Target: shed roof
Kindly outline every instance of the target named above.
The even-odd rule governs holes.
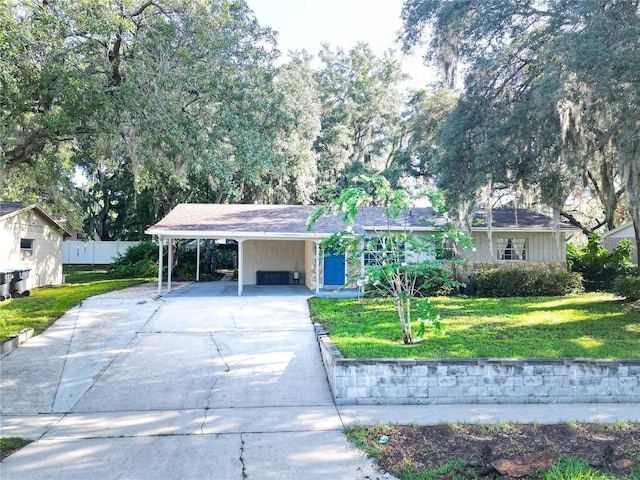
[[[343,229],[345,225],[340,214],[322,216],[313,226],[311,231],[307,231],[307,221],[318,206],[284,205],[229,204],[179,204],[159,222],[148,229],[145,233],[167,237],[194,238],[272,237],[277,238],[291,237],[300,238],[314,238],[325,237]],[[428,230],[448,224],[447,218],[435,214],[431,208],[413,208],[388,222],[382,207],[364,207],[357,215],[353,233],[362,233],[365,229],[376,228],[408,228],[416,230]],[[506,230],[521,230],[556,231],[556,225],[550,217],[522,209],[494,209],[492,228]],[[486,229],[486,219],[483,212],[477,212],[473,226],[474,230]],[[571,230],[576,228],[565,222],[560,222],[558,226],[561,230]]]
[[[64,235],[69,236],[72,234],[65,226],[50,215],[38,204],[33,204],[26,206],[21,202],[0,202],[0,221],[17,215],[23,212],[26,212],[31,210],[35,212],[54,227],[61,229]]]
[[[630,221],[602,234],[602,239],[609,238],[609,237],[614,238],[634,238],[635,234],[632,221]]]

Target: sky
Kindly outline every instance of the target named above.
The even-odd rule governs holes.
[[[340,47],[347,51],[360,41],[368,43],[374,52],[379,58],[390,48],[396,49],[396,58],[402,62],[403,70],[413,78],[405,84],[409,88],[421,88],[434,80],[433,72],[422,64],[421,50],[409,57],[403,56],[400,51],[400,45],[394,41],[402,25],[400,17],[403,0],[246,0],[248,5],[254,12],[260,24],[271,28],[278,32],[278,47],[286,61],[287,51],[305,49],[316,57],[323,43],[328,43],[334,47]]]

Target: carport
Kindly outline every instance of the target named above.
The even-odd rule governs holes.
[[[157,238],[159,249],[158,295],[162,295],[163,267],[163,248],[165,244],[171,246],[176,239],[197,240],[197,255],[196,282],[199,278],[200,239],[217,240],[227,239],[236,241],[238,246],[238,296],[242,295],[244,286],[285,280],[304,285],[317,294],[323,285],[320,242],[341,228],[336,223],[337,219],[323,218],[315,223],[311,231],[307,231],[307,220],[317,207],[292,205],[192,204],[179,204],[159,222],[144,232]],[[171,284],[173,260],[173,248],[168,248],[167,293],[171,291]]]

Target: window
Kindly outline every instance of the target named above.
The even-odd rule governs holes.
[[[522,238],[499,238],[497,241],[497,260],[527,260],[526,243],[526,239]]]
[[[21,257],[24,259],[28,259],[32,257],[33,256],[34,248],[34,240],[32,239],[21,239],[20,242],[20,247]]]
[[[364,256],[364,261],[366,265],[382,265],[390,263],[403,262],[405,261],[405,243],[396,239],[395,247],[391,244],[392,240],[385,238],[379,238],[370,240],[369,249]],[[374,241],[375,243],[375,250],[374,247]]]

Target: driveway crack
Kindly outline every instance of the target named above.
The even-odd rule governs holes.
[[[234,327],[238,327],[235,316],[232,311],[230,314],[230,316]],[[242,310],[248,305],[248,301],[245,299],[243,299],[243,303],[242,304],[239,308],[239,310]]]
[[[223,354],[221,349],[219,345],[216,341],[214,337],[212,332],[210,332],[209,335],[211,341],[215,347],[218,356],[222,361],[224,365],[224,369],[223,374],[215,377],[208,394],[205,407],[203,420],[201,424],[200,431],[201,434],[204,433],[204,427],[207,421],[208,417],[208,412],[211,408],[211,404],[212,398],[214,394],[215,389],[219,380],[230,371],[230,366]]]
[[[246,473],[246,468],[244,456],[245,448],[245,443],[242,433],[240,436],[240,455],[239,459],[242,467],[242,472],[241,470],[242,478],[244,479],[248,478],[247,471]]]

